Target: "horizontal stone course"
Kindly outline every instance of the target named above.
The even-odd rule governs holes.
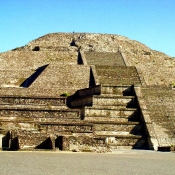
[[[0,87],[19,87],[30,75],[34,73],[34,71],[32,70],[24,70],[16,69],[18,70],[12,69],[14,70],[9,69],[11,70],[5,69],[6,70],[2,69],[0,71]]]
[[[139,88],[142,95],[142,98],[144,101],[146,106],[145,110],[149,112],[149,117],[150,121],[153,125],[151,126],[154,128],[155,136],[156,137],[158,141],[159,147],[165,146],[169,146],[173,144],[172,140],[175,136],[174,134],[175,126],[173,118],[173,116],[175,116],[174,104],[175,94],[172,88],[164,87],[148,87]],[[140,108],[143,108],[142,104]]]
[[[93,105],[109,105],[113,106],[118,105],[123,105],[125,106],[132,103],[132,101],[133,97],[125,98],[123,96],[119,97],[120,96],[116,97],[114,96],[110,97],[109,95],[107,96],[101,95],[99,96],[94,96],[93,99]]]
[[[135,67],[117,66],[95,66],[97,75],[100,83],[114,86],[117,85],[126,85],[141,84],[137,71]]]
[[[60,132],[69,132],[73,134],[74,133],[92,133],[93,131],[93,129],[92,124],[88,124],[88,125],[84,123],[84,124],[79,123],[75,122],[77,123],[72,124],[74,123],[70,124],[72,123],[65,124],[67,123],[58,123],[54,125],[55,124],[48,124],[50,123],[43,125],[45,124],[41,123],[42,129],[46,130],[47,131],[53,131],[56,135],[57,133],[60,134]]]
[[[44,71],[34,82],[31,86],[33,88],[40,86],[42,89],[42,87],[47,89],[48,88],[69,89],[77,89],[75,90],[86,88],[89,86],[90,67],[88,66],[79,65],[74,66],[66,65],[50,64]]]
[[[26,121],[23,120],[19,121],[20,120],[16,121],[11,120],[13,121],[4,121],[4,120],[2,121],[0,120],[1,129],[2,127],[3,129],[8,131],[9,129],[12,130],[26,130],[30,131],[39,129],[39,128],[38,124],[33,121],[28,121],[30,120]]]
[[[66,52],[68,51],[55,52],[53,51],[52,53],[48,52],[44,52],[40,51],[39,52],[33,51],[8,51],[10,52],[5,52],[0,54],[1,63],[0,68],[0,70],[31,70],[35,71],[38,68],[45,65],[52,63],[52,62],[62,64],[69,65],[67,64],[73,65],[71,64],[76,65],[77,63],[77,59],[78,53],[76,52]]]
[[[64,97],[53,98],[31,97],[25,97],[15,96],[17,97],[13,96],[4,96],[0,97],[0,105],[32,105],[36,104],[37,106],[40,105],[57,106],[62,105],[66,105],[66,98]]]
[[[17,48],[10,52],[0,54],[2,75],[0,95],[0,124],[7,132],[14,133],[13,138],[18,137],[20,149],[34,148],[38,148],[46,142],[45,148],[50,149],[54,148],[56,140],[59,138],[63,148],[58,149],[77,151],[80,150],[101,151],[109,149],[115,149],[119,147],[141,148],[145,148],[146,140],[140,120],[140,110],[136,109],[135,105],[137,101],[134,97],[133,88],[129,85],[141,85],[140,77],[135,67],[126,67],[122,54],[120,52],[120,47],[117,43],[121,41],[117,36],[111,35],[107,36],[98,34],[83,34],[74,33],[70,34],[50,34],[39,38],[20,48]],[[78,103],[82,103],[78,109],[69,109],[66,105],[66,97],[72,95],[79,89],[79,99]],[[43,67],[45,68],[37,78],[30,85],[31,76]],[[101,85],[101,96],[99,88],[92,90],[91,87],[97,85]],[[25,88],[20,87],[21,83],[25,80]],[[149,102],[156,102],[159,100],[154,99]],[[168,97],[167,104],[172,102]],[[98,96],[93,96],[98,91]],[[99,39],[103,44],[99,45]],[[90,107],[83,107],[88,104]],[[158,119],[154,115],[155,121]],[[88,66],[92,64],[96,66]],[[90,96],[85,96],[90,93]],[[80,57],[84,54],[83,58]],[[82,55],[77,53],[83,53]],[[7,69],[7,72],[3,71]],[[85,88],[86,90],[80,90]],[[71,107],[77,107],[76,105]]]
[[[37,131],[35,132],[22,130],[18,130],[20,131],[17,131],[17,135],[19,144],[20,145],[20,149],[25,149],[23,150],[27,149],[27,150],[36,148],[39,145],[43,142],[47,140],[48,139],[50,144],[50,148],[47,144],[47,149],[51,149],[54,148],[54,145],[52,145],[52,142],[50,138],[50,134],[46,133],[42,133]]]
[[[99,52],[92,51],[88,52],[84,52],[88,65],[116,65],[125,66],[125,64],[123,60],[122,55],[118,52],[115,53],[111,52]]]
[[[39,110],[37,109],[29,110],[31,109],[25,110],[27,109],[1,109],[0,112],[0,116],[7,117],[22,117],[29,118],[27,117],[38,118],[45,118],[49,117],[58,118],[67,118],[71,119],[72,118],[76,118],[78,119],[80,114],[79,111],[73,109],[69,110],[55,110],[43,109],[43,108]]]
[[[17,88],[11,87],[5,88],[1,88],[0,93],[0,97],[7,96],[27,97],[45,98],[58,98],[66,95],[65,94],[71,95],[75,93],[77,89],[75,87],[69,88],[62,87],[54,88],[50,87],[50,88],[43,87],[42,83],[41,85],[38,86],[33,88],[32,87],[26,88]]]
[[[93,151],[102,152],[107,152],[111,150],[112,149],[116,149],[121,146],[123,146],[124,149],[126,147],[130,149],[132,148],[141,149],[145,147],[145,139],[140,137],[133,137],[135,136],[129,137],[96,137],[92,138],[88,137],[81,137],[68,136],[64,137],[64,142],[66,143],[64,146],[64,150],[70,150],[70,148],[72,148],[71,151],[86,151],[95,152]],[[105,147],[110,147],[110,149],[109,150]],[[132,146],[130,147],[128,146]]]
[[[85,109],[86,115],[87,117],[91,116],[98,117],[102,116],[105,117],[122,117],[126,116],[137,115],[136,110],[126,110],[120,109],[122,110],[110,109],[104,109],[100,108],[102,109],[98,108],[100,109],[96,108],[90,108],[86,107]]]
[[[106,95],[110,94],[109,95],[111,94],[112,95],[125,96],[126,94],[130,96],[131,96],[135,95],[133,94],[133,90],[132,90],[131,86],[106,86],[103,84],[101,89],[101,93],[104,94],[108,94]]]
[[[98,123],[99,121],[110,122],[123,122],[134,121],[138,121],[138,118],[131,116],[132,117],[128,116],[116,117],[110,117],[112,116],[107,117],[103,116],[99,117],[101,116],[96,117],[98,116],[86,116],[84,120],[87,121],[94,123]]]
[[[94,127],[95,131],[105,131],[109,132],[107,131],[114,132],[120,132],[125,134],[126,133],[135,133],[137,132],[138,134],[141,129],[141,124],[140,126],[138,122],[137,124],[133,122],[134,123],[130,122],[129,123],[125,122],[122,122],[124,123],[117,124],[117,123],[99,124],[95,123],[97,124],[94,124]]]

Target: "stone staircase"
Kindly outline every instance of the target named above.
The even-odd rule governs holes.
[[[93,132],[89,135],[73,136],[70,140],[67,136],[65,141],[70,144],[64,147],[65,150],[69,150],[70,146],[74,150],[87,150],[91,151],[95,149],[95,150],[100,152],[107,151],[115,149],[148,149],[147,138],[145,133],[145,129],[140,116],[141,115],[140,111],[137,107],[137,101],[133,86],[131,85],[135,84],[139,85],[141,84],[136,68],[134,67],[102,65],[95,65],[92,71],[96,84],[102,84],[100,85],[85,89],[80,90],[75,93],[72,97],[68,98],[68,105],[73,108],[77,107],[81,108],[81,117],[82,121],[91,124],[92,130]],[[90,59],[88,63],[87,55],[86,54],[87,63],[90,64]],[[94,59],[90,58],[93,63]]]
[[[118,52],[114,53],[110,52],[101,52],[89,51],[84,53],[87,61],[88,65],[106,65],[110,66],[108,65],[115,66],[125,66],[125,62],[123,60],[122,55]]]
[[[100,65],[96,65],[95,67],[98,79],[98,83],[101,84],[113,86],[120,85],[141,85],[141,82],[136,69],[134,66],[118,66]]]
[[[59,148],[60,150],[77,151],[107,151],[115,149],[133,149],[131,148],[144,149],[147,147],[146,139],[142,123],[140,119],[140,112],[136,105],[137,101],[135,95],[132,84],[141,84],[137,71],[135,67],[126,67],[119,53],[86,53],[84,59],[81,63],[82,65],[78,65],[78,54],[70,52],[65,56],[70,58],[64,59],[64,54],[60,55],[55,51],[51,56],[44,51],[40,52],[35,47],[36,51],[21,52],[13,54],[15,60],[19,60],[18,56],[24,56],[24,60],[20,62],[23,69],[22,73],[16,71],[15,77],[19,84],[12,83],[15,87],[11,86],[9,87],[1,86],[0,97],[0,139],[2,139],[2,148],[7,150],[12,149],[50,149]],[[32,62],[29,52],[32,52],[32,56],[39,58]],[[8,81],[14,79],[10,71]],[[40,58],[41,56],[45,64],[40,64]],[[60,95],[70,95],[69,99]],[[15,64],[17,71],[19,65]],[[77,94],[72,95],[76,90]],[[26,60],[28,60],[28,64],[25,64]],[[85,61],[88,65],[83,65]],[[6,64],[5,58],[3,64]],[[90,66],[91,63],[96,66]],[[37,69],[33,69],[35,66]]]
[[[156,150],[156,147],[170,147],[170,145],[175,145],[175,111],[174,106],[175,100],[175,89],[171,87],[151,87],[143,86],[144,79],[140,79],[139,74],[143,74],[140,69],[138,74],[136,67],[129,65],[123,57],[125,52],[121,52],[122,50],[121,39],[111,35],[108,37],[97,34],[85,34],[79,33],[65,34],[49,34],[39,38],[20,48],[17,48],[11,51],[0,53],[0,148],[5,149],[50,149],[59,148],[60,150],[77,151],[92,151],[103,152],[115,149],[144,149],[148,147]]]
[[[30,97],[24,96],[26,97],[14,96],[0,96],[0,123],[1,127],[0,134],[2,138],[2,148],[5,149],[18,149],[18,148],[22,149],[37,148],[37,146],[44,142],[49,138],[52,140],[52,148],[54,148],[55,138],[57,133],[62,134],[60,131],[62,130],[65,134],[73,132],[73,128],[71,131],[71,127],[76,125],[76,124],[80,123],[80,110],[76,109],[69,109],[66,105],[66,97],[60,97],[56,98],[50,97]],[[49,143],[45,144],[44,148],[48,148]],[[13,141],[15,138],[16,142]]]
[[[89,121],[87,122],[93,123],[93,132],[96,139],[100,138],[105,140],[106,147],[113,149],[129,149],[135,148],[140,149],[146,149],[147,145],[142,124],[140,120],[140,114],[136,106],[135,98],[132,92],[130,92],[131,96],[123,96],[123,93],[120,92],[125,91],[131,87],[128,86],[124,87],[123,85],[122,87],[116,86],[117,87],[104,86],[102,88],[101,95],[93,95],[93,105],[91,106],[85,107],[85,114],[84,121]]]
[[[175,145],[175,108],[174,109],[175,105],[174,106],[175,100],[175,91],[173,88],[169,87],[162,87],[164,86],[159,87],[153,86],[155,87],[140,87],[140,89],[137,89],[139,96],[138,95],[139,100],[145,102],[141,104],[141,108],[144,109],[145,114],[149,117],[149,121],[152,125],[152,127],[154,130],[155,136],[151,136],[157,139],[158,148],[155,149],[162,150],[170,150],[170,148],[174,145]]]

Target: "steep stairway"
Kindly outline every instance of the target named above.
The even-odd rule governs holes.
[[[92,106],[85,107],[85,114],[84,120],[94,123],[94,135],[98,138],[104,138],[106,146],[112,149],[129,148],[145,149],[147,146],[146,139],[142,123],[140,117],[140,112],[137,108],[137,101],[134,90],[132,85],[141,85],[141,82],[137,72],[136,68],[131,66],[121,66],[110,65],[110,61],[108,65],[101,65],[99,64],[95,65],[96,75],[96,82],[102,84],[101,91],[101,95],[94,95],[93,98]]]
[[[138,91],[140,95],[139,99],[142,95],[142,97],[146,105],[146,110],[147,114],[149,114],[149,118],[152,123],[152,128],[153,126],[154,130],[158,143],[158,149],[162,150],[168,148],[170,151],[170,147],[175,144],[175,89],[174,89],[170,87],[158,87],[154,86],[152,87],[141,87],[136,90],[137,91]],[[141,106],[141,108],[145,108],[145,106]]]
[[[129,86],[134,84],[135,85],[141,85],[141,82],[136,69],[134,66],[118,66],[100,65],[96,65],[95,67],[98,79],[98,83],[101,84],[112,86],[121,85],[127,85]]]
[[[88,150],[105,150],[105,151],[117,149],[147,149],[147,135],[146,137],[144,126],[141,120],[140,113],[138,107],[133,84],[141,85],[141,83],[137,71],[135,67],[117,66],[101,65],[95,65],[95,71],[93,71],[94,78],[96,83],[101,84],[96,86],[85,89],[80,90],[76,93],[70,98],[69,105],[74,108],[78,107],[82,109],[81,112],[81,117],[82,121],[87,123],[92,124],[92,128],[93,134],[90,135],[86,140],[79,137],[74,138],[74,141],[68,139],[67,137],[67,142],[71,143],[76,143],[76,149],[83,150],[82,145],[86,145]],[[69,149],[67,145],[67,150]],[[85,135],[82,137],[85,138]]]
[[[125,62],[123,60],[121,53],[117,52],[116,53],[112,52],[102,52],[90,51],[88,52],[84,52],[88,65],[105,65],[118,66],[116,65],[121,66],[125,66]]]
[[[115,86],[117,87],[111,86],[102,86],[101,95],[93,95],[93,106],[85,106],[85,114],[84,121],[89,121],[87,122],[93,123],[93,128],[94,138],[103,140],[104,146],[105,146],[111,149],[134,149],[132,148],[141,149],[146,149],[147,145],[142,124],[139,118],[140,118],[138,109],[136,107],[135,99],[134,95],[130,89],[132,88],[128,86]],[[124,96],[124,92],[129,95],[131,96]]]

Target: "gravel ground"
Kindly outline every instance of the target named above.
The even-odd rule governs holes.
[[[16,152],[0,151],[0,175],[59,175],[57,174],[66,175],[81,175],[79,174],[88,175],[104,175],[108,174],[113,175],[135,175],[140,174],[147,175],[157,175],[155,174],[164,175],[175,175],[175,153],[169,153],[149,151],[136,150],[124,151],[120,150],[113,153],[78,153],[56,152],[35,152]]]

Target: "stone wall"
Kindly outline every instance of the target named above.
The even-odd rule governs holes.
[[[94,151],[101,152],[120,148],[136,148],[143,149],[147,148],[147,142],[149,142],[149,148],[174,144],[174,114],[174,90],[163,88],[148,87],[140,89],[141,97],[136,88],[133,92],[133,86],[138,86],[158,84],[168,86],[173,86],[174,76],[173,70],[174,61],[166,55],[160,54],[139,43],[120,36],[114,35],[74,33],[68,34],[60,33],[46,35],[35,40],[23,47],[17,48],[12,51],[0,54],[0,87],[0,138],[2,138],[1,146],[6,149],[20,149],[33,148],[40,149],[44,148],[49,149],[55,149],[55,146],[62,150],[79,151]],[[68,101],[65,100],[69,94],[72,104],[67,108]],[[69,107],[78,108],[80,109],[70,109]],[[152,141],[158,140],[158,144]]]
[[[76,90],[89,87],[90,75],[90,68],[89,66],[79,65],[61,65],[57,64],[53,63],[55,64],[50,64],[36,80],[31,86],[31,88],[39,87],[48,89],[53,88],[63,89],[63,93],[64,91],[64,89],[76,89]]]
[[[118,52],[115,53],[111,52],[102,52],[88,51],[90,52],[85,52],[85,54],[88,65],[104,65],[119,66],[125,66],[125,64],[121,54]]]
[[[98,78],[99,83],[106,85],[114,86],[117,85],[134,85],[132,84],[140,85],[141,83],[139,76],[135,67],[116,66],[103,66],[97,65],[99,66],[95,66],[96,70],[96,71]]]
[[[174,103],[175,95],[174,91],[170,88],[164,87],[149,87],[145,88],[141,88],[140,90],[137,89],[136,93],[138,97],[141,108],[144,118],[145,122],[147,123],[150,136],[153,140],[157,138],[157,143],[155,143],[155,145],[157,144],[157,148],[155,149],[158,149],[158,147],[165,147],[170,146],[175,144],[175,137],[174,133],[175,129],[174,115],[175,117]]]
[[[57,62],[60,64],[67,64],[65,65],[73,64],[77,64],[77,59],[78,53],[73,51],[67,52],[64,51],[62,52],[57,51],[59,52],[54,51],[50,52],[45,51],[8,51],[10,52],[5,52],[0,54],[0,58],[1,62],[0,69],[7,70],[33,70],[33,71],[39,67],[50,63],[53,62]]]

